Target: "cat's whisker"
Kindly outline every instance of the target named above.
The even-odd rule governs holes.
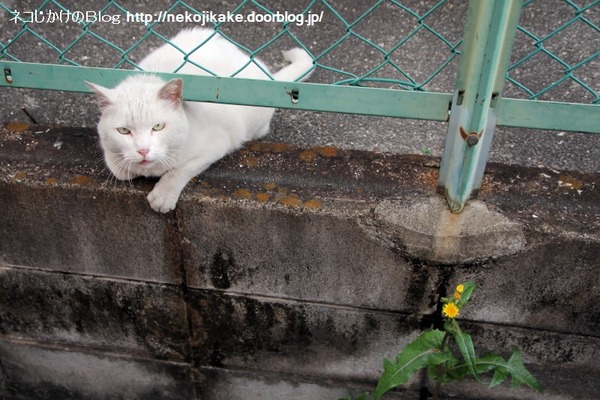
[[[171,171],[176,174],[181,174],[181,163],[180,163],[176,153],[174,152],[172,153],[168,152],[161,155],[158,160],[161,165],[165,166],[167,170]]]
[[[115,168],[115,173],[114,177],[115,181],[115,187],[119,180],[124,182],[125,180],[121,180],[117,179],[117,175],[124,175],[128,177],[132,176],[131,175],[131,169],[132,161],[127,158],[123,156],[121,156]],[[132,187],[132,182],[130,178],[127,178],[129,179],[125,179],[129,182],[129,186]],[[126,173],[122,174],[123,170]]]
[[[104,182],[104,187],[108,187],[110,182],[114,179],[114,176],[110,170],[109,170],[105,160],[104,156],[101,156],[96,158],[95,163],[100,169],[100,174],[102,175],[106,174],[106,178]]]
[[[126,170],[128,178],[127,181],[129,183],[129,187],[132,188],[134,187],[133,183],[133,179],[131,178],[134,174],[131,171],[133,166],[135,162],[132,160],[128,160],[127,166],[127,170]]]

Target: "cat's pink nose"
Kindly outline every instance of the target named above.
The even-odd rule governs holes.
[[[142,155],[145,159],[150,150],[148,149],[140,149],[139,148],[138,152],[141,156]]]

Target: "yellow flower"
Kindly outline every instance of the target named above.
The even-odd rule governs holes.
[[[455,304],[450,302],[444,305],[442,311],[443,315],[444,315],[449,318],[454,318],[459,315],[459,309]]]
[[[458,284],[460,285],[457,285],[456,289],[456,293],[458,293],[460,295],[464,290],[464,285],[462,284]]]
[[[455,292],[453,295],[453,298],[456,300],[460,299],[461,295],[459,292]]]

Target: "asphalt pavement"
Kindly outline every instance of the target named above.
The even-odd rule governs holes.
[[[290,110],[281,110],[276,113],[270,133],[264,140],[303,146],[333,145],[341,148],[360,149],[382,152],[442,155],[447,123],[414,120]],[[508,128],[498,127],[490,156],[491,161],[532,166],[544,166],[560,170],[600,171],[600,135],[571,132]],[[0,124],[16,121],[30,121],[23,108],[42,126],[92,127],[96,124],[98,113],[93,96],[89,94],[0,88]],[[339,16],[351,23],[377,2],[363,0],[352,2],[336,0],[327,2],[337,10],[337,16],[321,2],[311,10],[316,14],[323,13],[322,20],[310,26],[291,26],[289,30],[315,54],[320,54],[347,32]],[[423,29],[393,53],[394,60],[417,81],[422,82],[449,57],[449,47],[428,30]],[[411,14],[388,2],[378,7],[366,18],[354,25],[353,30],[381,48],[389,49],[418,25]],[[571,65],[600,52],[600,33],[581,19],[543,43],[545,47]],[[523,9],[520,25],[540,37],[548,34],[574,17],[573,9],[567,2],[558,0],[536,0]],[[381,62],[379,50],[356,37],[351,37],[320,61],[333,68],[360,74]],[[123,48],[128,48],[148,31],[143,20],[126,22],[126,14],[111,5],[104,12],[105,16],[120,15],[120,23],[112,23],[110,19],[89,26],[95,33]],[[449,0],[425,19],[425,23],[455,45],[462,36],[466,11],[466,1]],[[534,90],[540,90],[563,75],[559,62],[541,53],[515,70],[512,76]],[[120,54],[107,44],[87,35],[66,52],[66,57],[86,66],[112,67],[120,60]],[[224,24],[224,30],[238,41],[251,49],[256,49],[279,33],[280,23],[254,22]],[[28,32],[10,47],[9,52],[23,61],[55,63],[58,53]],[[82,33],[81,25],[71,22],[29,23],[30,28],[63,50]],[[577,82],[568,80],[543,96],[543,100],[589,103],[595,98]],[[156,17],[174,5],[172,0],[148,1],[119,1],[126,10]],[[429,91],[449,92],[453,89],[458,59],[454,59],[424,88]],[[600,57],[596,57],[573,73],[581,82],[600,93]],[[282,65],[280,50],[295,46],[289,35],[284,36],[260,52],[260,57],[275,70]],[[240,4],[239,0],[189,2],[185,3],[203,12],[226,13]],[[301,12],[310,1],[265,0],[260,3],[272,11],[293,14]],[[0,44],[5,45],[20,29],[7,12],[0,8]],[[107,5],[105,1],[96,0],[83,3],[64,0],[59,2],[70,10],[99,12]],[[199,23],[173,21],[155,25],[156,31],[167,38],[182,29]],[[24,13],[33,11],[42,1],[0,0],[6,8]],[[513,54],[513,61],[533,50],[531,37],[519,32]],[[319,69],[311,77],[311,82],[330,83],[345,77],[329,69]],[[150,49],[160,44],[160,39],[153,35],[129,55],[137,61]],[[421,15],[439,1],[411,1],[402,2]],[[587,21],[600,27],[600,3],[583,13]],[[527,94],[514,85],[508,83],[504,97],[526,98]],[[263,12],[257,6],[247,5],[237,11],[245,15]],[[398,78],[398,72],[384,69],[379,75]],[[184,15],[187,9],[180,4],[169,12]],[[53,3],[45,11],[60,11]]]

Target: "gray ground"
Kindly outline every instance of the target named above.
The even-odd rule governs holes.
[[[441,155],[447,125],[443,123],[364,116],[281,110],[277,113],[272,125],[272,133],[265,139],[303,146],[332,145],[340,147],[388,152]],[[497,128],[490,157],[492,161],[588,171],[600,171],[600,135],[555,131]],[[98,115],[92,96],[87,94],[0,88],[0,123],[29,120],[20,108],[25,107],[40,124],[89,127],[94,126]],[[394,60],[418,82],[422,82],[449,57],[448,47],[426,30],[422,30],[393,54]],[[355,32],[384,48],[389,48],[416,26],[415,18],[388,3],[377,8],[374,13],[354,27]],[[579,20],[544,43],[545,48],[573,65],[600,50],[600,34]],[[523,10],[521,26],[540,37],[547,34],[574,17],[573,9],[562,0],[537,0]],[[329,66],[355,73],[363,73],[379,63],[378,52],[372,47],[352,37],[320,61]],[[321,53],[345,33],[343,23],[319,3],[312,12],[324,11],[324,21],[312,27],[290,27],[291,31],[315,54]],[[560,65],[548,56],[539,55],[512,72],[512,76],[529,87],[539,91],[562,76]],[[454,44],[461,38],[466,10],[466,1],[449,0],[424,21]],[[87,66],[112,67],[121,57],[113,49],[87,35],[65,55],[70,59]],[[249,48],[254,49],[279,32],[279,25],[263,23],[228,24],[224,30]],[[140,23],[102,24],[91,25],[92,31],[127,49],[148,30]],[[10,53],[23,61],[38,62],[56,62],[57,54],[30,34],[25,34],[10,49]],[[81,35],[81,28],[77,23],[29,24],[31,29],[47,38],[62,49]],[[544,95],[541,99],[590,103],[594,97],[576,82],[568,81]],[[350,1],[329,1],[347,21],[353,21],[376,1]],[[457,63],[456,58],[425,87],[428,91],[452,91]],[[600,89],[600,61],[597,57],[575,72],[576,77],[599,93]],[[119,1],[124,8],[135,12],[157,13],[170,7],[175,1]],[[279,50],[293,46],[289,37],[284,37],[260,52],[260,57],[275,69],[281,65]],[[200,10],[225,12],[240,4],[239,0],[190,1],[186,3]],[[260,2],[273,11],[300,12],[310,1],[266,0]],[[21,25],[11,22],[7,13],[0,9],[0,41],[4,46],[19,30]],[[520,32],[512,58],[516,60],[533,50],[532,39]],[[71,10],[100,10],[107,2],[98,0],[84,2],[66,1],[60,2]],[[23,12],[33,10],[41,1],[0,0],[8,8]],[[313,74],[310,81],[328,83],[343,79],[342,75],[322,69]],[[153,35],[130,55],[134,61],[161,42]],[[166,23],[156,27],[159,33],[167,38],[189,23]],[[403,1],[411,8],[422,14],[438,1]],[[600,4],[593,7],[584,14],[589,21],[600,27]],[[526,94],[512,84],[507,84],[505,97],[525,98]],[[379,76],[399,78],[398,73],[385,68]],[[242,14],[258,9],[254,6],[244,6]],[[112,6],[106,13],[115,14],[119,11]],[[180,5],[171,12],[185,12]]]

